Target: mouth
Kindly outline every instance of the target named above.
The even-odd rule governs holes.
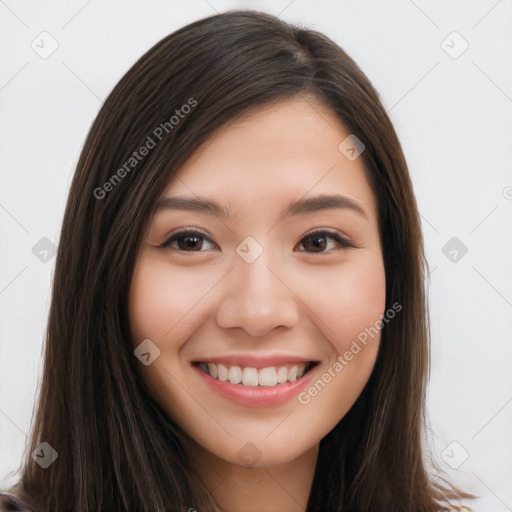
[[[313,369],[319,365],[318,361],[288,360],[272,365],[270,361],[253,363],[254,366],[235,364],[226,360],[222,362],[218,359],[214,361],[196,361],[191,364],[210,388],[218,394],[235,402],[240,405],[251,407],[268,406],[274,406],[284,403],[292,398],[313,378]]]
[[[316,363],[312,361],[300,363],[271,366],[258,369],[254,367],[208,362],[200,362],[194,363],[205,373],[211,377],[220,381],[250,387],[271,387],[294,382],[299,379],[309,371]]]

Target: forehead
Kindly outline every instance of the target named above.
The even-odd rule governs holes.
[[[351,134],[333,111],[317,100],[306,97],[287,100],[274,105],[255,110],[221,129],[182,166],[170,182],[164,195],[178,195],[210,197],[223,204],[235,215],[249,209],[253,215],[300,198],[323,194],[342,194],[359,202],[371,216],[376,216],[376,202],[366,176],[366,171],[362,157],[350,161],[339,149],[340,144]]]

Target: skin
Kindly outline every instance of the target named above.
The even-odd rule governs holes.
[[[320,440],[342,419],[361,393],[374,367],[380,340],[380,332],[307,404],[300,403],[296,396],[279,406],[245,407],[212,391],[190,362],[228,354],[292,354],[319,362],[312,370],[313,382],[324,374],[364,329],[374,325],[385,312],[385,275],[379,234],[376,199],[367,180],[362,157],[350,162],[337,148],[350,133],[334,113],[316,99],[304,97],[289,100],[251,112],[225,128],[193,155],[172,180],[162,197],[181,195],[213,199],[234,212],[232,220],[205,212],[166,209],[156,210],[134,269],[129,296],[130,320],[134,347],[148,338],[160,349],[160,355],[149,366],[140,365],[140,373],[149,391],[187,435],[186,449],[221,511],[304,511],[311,488]],[[348,209],[324,209],[282,219],[282,213],[288,204],[301,198],[335,193],[351,198],[364,210],[365,216]],[[211,241],[200,239],[193,250],[175,240],[168,248],[159,247],[171,234],[193,228],[203,231]],[[346,249],[327,236],[317,249],[306,234],[323,229],[336,232],[357,246]],[[264,250],[254,262],[248,264],[235,249],[250,235]],[[247,443],[258,462],[247,468],[238,453]]]

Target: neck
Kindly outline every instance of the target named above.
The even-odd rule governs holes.
[[[246,467],[226,461],[214,455],[192,442],[187,449],[195,463],[200,476],[221,512],[262,512],[305,512],[312,485],[318,454],[318,444],[293,460],[282,464],[266,467]]]

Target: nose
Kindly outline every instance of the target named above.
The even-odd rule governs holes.
[[[234,257],[234,268],[226,277],[224,290],[217,311],[217,324],[223,328],[243,328],[251,337],[260,337],[281,326],[292,328],[297,324],[299,316],[299,300],[293,291],[293,283],[289,283],[290,279],[289,272],[286,276],[283,270],[265,256],[268,251],[264,251],[254,262],[248,263],[238,256]]]

